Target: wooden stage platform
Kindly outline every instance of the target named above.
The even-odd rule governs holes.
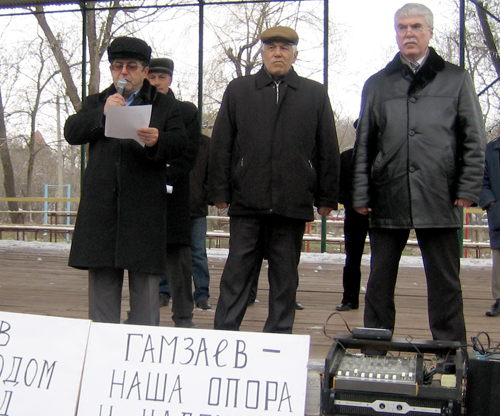
[[[78,318],[87,318],[87,272],[67,267],[69,243],[30,243],[2,240],[0,244],[0,311]],[[363,304],[362,295],[360,309],[330,316],[325,335],[324,324],[342,298],[342,262],[326,263],[317,261],[300,264],[300,283],[297,297],[306,309],[296,312],[294,333],[311,335],[310,359],[324,359],[332,343],[329,337],[348,332],[344,319],[351,328],[362,326]],[[428,327],[426,285],[422,267],[402,267],[400,269],[396,295],[397,315],[395,336],[399,338],[411,337],[425,340],[430,338]],[[479,260],[476,266],[462,266],[462,280],[467,328],[469,341],[481,332],[489,334],[493,346],[500,343],[500,318],[485,317],[485,313],[492,303],[490,285],[490,265]],[[210,254],[209,263],[211,275],[211,298],[212,310],[195,310],[194,322],[202,329],[212,329],[220,277],[225,261],[224,257]],[[268,286],[264,264],[257,298],[260,302],[248,309],[241,330],[246,331],[261,331],[267,315]],[[161,312],[161,326],[173,326],[170,307],[162,307]],[[124,290],[122,314],[124,320],[128,307],[128,290]],[[365,286],[369,269],[364,265],[362,285]]]

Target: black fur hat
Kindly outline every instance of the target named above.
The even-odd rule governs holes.
[[[148,64],[149,64],[151,57],[151,49],[146,42],[138,38],[126,37],[116,37],[107,49],[109,62],[112,63],[116,59],[122,58],[131,59],[137,59]]]

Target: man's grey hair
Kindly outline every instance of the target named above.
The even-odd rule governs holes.
[[[433,30],[433,14],[431,10],[426,6],[420,3],[408,3],[398,10],[395,15],[394,20],[395,27],[397,26],[397,22],[399,18],[404,17],[402,18],[408,17],[417,16],[423,16],[428,26]]]

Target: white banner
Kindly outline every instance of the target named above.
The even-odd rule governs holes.
[[[35,415],[40,416],[74,416],[78,397],[90,324],[88,320],[62,318],[4,312],[0,312],[0,415],[17,416]]]
[[[77,416],[230,416],[264,415],[269,416],[304,415],[309,351],[309,336],[256,333],[92,323]]]

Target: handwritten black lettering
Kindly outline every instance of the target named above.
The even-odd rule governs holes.
[[[0,326],[0,346],[7,346],[10,340],[9,330],[11,329],[11,325],[7,322],[5,321],[1,321]]]

